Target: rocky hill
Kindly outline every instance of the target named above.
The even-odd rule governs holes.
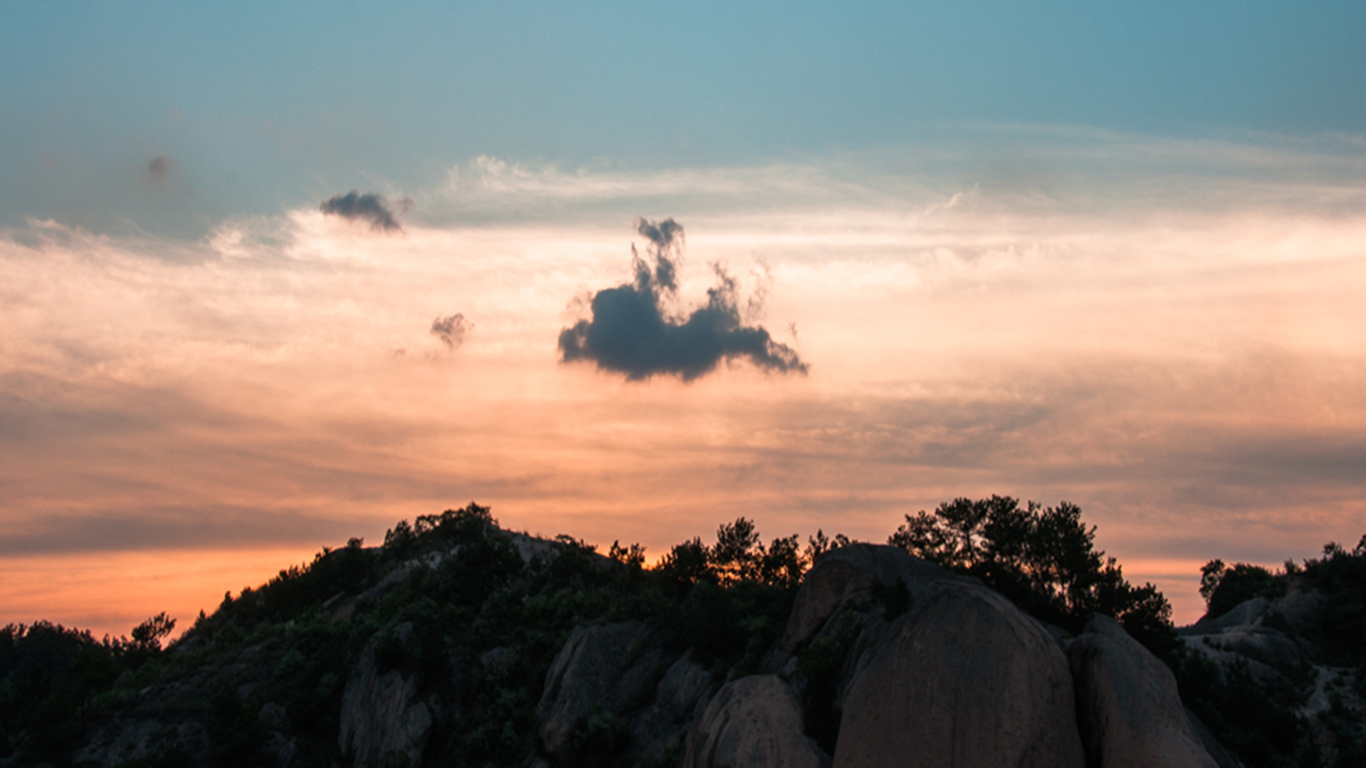
[[[354,541],[224,603],[164,651],[149,639],[167,627],[145,625],[132,641],[98,643],[49,631],[47,669],[77,670],[99,682],[93,697],[61,699],[63,672],[35,682],[14,659],[37,628],[0,635],[0,721],[7,726],[0,765],[398,766],[485,765],[550,766],[1216,766],[1300,764],[1356,765],[1361,731],[1359,673],[1322,662],[1322,595],[1306,588],[1270,600],[1262,595],[1189,629],[1154,655],[1113,619],[1097,613],[1070,629],[1030,616],[985,582],[911,555],[904,547],[812,539],[802,553],[794,536],[764,546],[744,520],[721,528],[714,546],[696,540],[675,547],[657,568],[645,569],[640,548],[612,545],[607,557],[568,537],[546,540],[498,529],[487,508],[472,505],[390,530],[382,548]],[[1291,745],[1266,747],[1241,735],[1254,722],[1221,703],[1243,686],[1290,716]],[[1238,744],[1235,758],[1181,700],[1183,695]]]

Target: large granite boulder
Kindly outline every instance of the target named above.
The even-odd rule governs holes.
[[[880,640],[865,653],[846,698],[834,758],[835,768],[885,768],[893,765],[953,768],[1083,768],[1083,747],[1077,730],[1072,682],[1065,656],[1049,633],[997,593],[970,581],[944,581],[929,585],[915,600],[909,611],[886,628]]]
[[[381,672],[375,653],[385,633],[379,633],[366,644],[357,666],[349,677],[342,697],[338,747],[344,753],[352,753],[356,767],[402,764],[420,765],[432,723],[433,712],[426,702],[416,700],[418,681],[416,675],[396,669]],[[406,623],[393,627],[390,639],[405,645],[412,643],[412,626]]]
[[[536,711],[542,743],[548,753],[561,760],[573,760],[578,751],[577,737],[595,714],[614,719],[648,696],[650,686],[657,680],[657,673],[668,661],[661,647],[655,643],[643,623],[634,621],[595,626],[580,626],[575,629],[553,662],[546,678],[543,694]]]
[[[1109,617],[1095,615],[1088,621],[1084,633],[1071,644],[1068,651],[1078,706],[1078,715],[1090,764],[1104,768],[1146,768],[1150,766],[1168,766],[1172,768],[1218,768],[1193,726],[1180,699],[1174,675],[1169,668],[1128,635],[1120,625]]]
[[[912,594],[922,591],[933,583],[957,578],[938,566],[910,555],[900,548],[886,545],[851,544],[824,554],[804,577],[787,624],[778,645],[778,652],[787,656],[816,635],[837,612],[852,601],[869,596],[875,587],[901,584]]]
[[[826,768],[830,760],[802,731],[802,708],[794,692],[783,680],[774,675],[755,675],[734,680],[722,687],[711,701],[688,733],[681,766],[685,768]]]

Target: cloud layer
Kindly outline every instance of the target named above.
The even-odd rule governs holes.
[[[717,284],[707,290],[707,302],[681,317],[670,316],[664,302],[678,295],[678,255],[684,228],[671,218],[656,222],[638,219],[637,231],[650,241],[647,252],[654,263],[653,269],[632,247],[635,282],[596,292],[590,301],[591,317],[562,330],[557,344],[564,362],[593,361],[599,369],[626,374],[629,380],[644,380],[656,375],[676,375],[688,382],[713,371],[722,360],[745,359],[764,371],[807,374],[808,367],[791,347],[775,341],[764,327],[744,325],[739,307],[736,282],[719,267],[715,269]]]
[[[727,278],[679,256],[682,231],[666,222],[642,222],[633,274],[622,281],[620,215],[498,226],[408,225],[405,237],[357,237],[311,205],[273,218],[222,222],[209,239],[182,241],[102,234],[40,220],[0,234],[0,570],[18,581],[61,561],[200,549],[334,546],[357,534],[375,543],[395,520],[479,500],[510,526],[601,541],[641,541],[651,554],[744,514],[768,534],[832,530],[881,541],[906,514],[960,495],[1002,494],[1079,504],[1131,579],[1156,581],[1190,619],[1201,557],[1264,562],[1313,555],[1327,539],[1355,542],[1366,528],[1366,493],[1359,480],[1366,451],[1365,189],[1204,175],[1188,185],[1103,182],[1103,193],[1130,206],[1087,206],[1091,193],[1058,200],[1002,186],[912,178],[903,186],[842,187],[837,204],[809,206],[816,191],[799,172],[786,186],[776,170],[757,210],[724,197],[688,223],[688,251],[720,263],[766,262],[773,290],[755,291],[745,270]],[[763,295],[769,317],[801,325],[803,376],[768,376],[743,352],[728,375],[696,375],[664,337],[694,329],[759,329],[745,297]],[[563,328],[578,351],[594,325],[640,340],[631,324],[606,322],[620,304],[655,325],[655,343],[601,375],[598,357],[570,366],[552,340]],[[172,606],[154,583],[117,632],[162,609],[187,617],[248,582],[233,577],[204,603]],[[454,343],[476,317],[479,339],[449,354],[393,354]],[[37,619],[0,594],[0,623]],[[564,302],[587,287],[610,287],[584,296],[582,327]],[[112,568],[103,589],[133,601]],[[709,188],[747,183],[713,170]],[[658,372],[647,387],[627,379]],[[55,595],[23,605],[57,606]],[[598,188],[592,175],[567,181]],[[938,190],[914,199],[908,188]]]

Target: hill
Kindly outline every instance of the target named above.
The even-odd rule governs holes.
[[[1270,578],[1295,581],[1277,596],[1272,585],[1178,635],[1155,588],[1130,586],[1114,560],[1102,557],[1075,507],[1042,508],[997,496],[980,501],[962,499],[910,518],[885,546],[794,535],[764,543],[745,519],[719,527],[715,542],[685,541],[648,569],[641,548],[613,543],[605,555],[570,537],[547,540],[500,529],[487,508],[476,504],[396,525],[378,548],[354,540],[224,602],[163,650],[174,622],[161,614],[117,641],[42,623],[0,630],[0,765],[202,766],[499,765],[883,765],[893,756],[923,765],[1145,765],[1144,754],[1202,765],[1246,765],[1359,764],[1361,666],[1354,645],[1333,641],[1356,614],[1335,612],[1356,589],[1349,565],[1366,561],[1362,546]],[[1274,631],[1296,646],[1295,664],[1257,662],[1258,648],[1276,646]],[[1286,607],[1291,595],[1323,595],[1299,613]],[[1240,576],[1225,577],[1210,590],[1238,588]],[[1314,710],[1307,685],[1331,703]]]

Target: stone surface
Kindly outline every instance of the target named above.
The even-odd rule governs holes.
[[[562,760],[572,759],[575,749],[574,738],[596,709],[617,716],[649,697],[649,688],[659,670],[667,661],[661,649],[653,643],[644,625],[638,621],[576,628],[553,662],[546,678],[543,694],[536,711],[542,743],[548,753]]]
[[[1199,738],[1201,743],[1219,768],[1244,768],[1241,762],[1228,753],[1193,711],[1187,708],[1186,712],[1188,720],[1193,730]]]
[[[957,578],[938,566],[910,555],[900,548],[886,545],[851,544],[824,554],[806,575],[800,587],[778,648],[782,654],[790,654],[803,643],[811,639],[841,607],[856,597],[868,595],[876,585],[894,585],[899,579],[912,594],[921,591],[935,582]]]
[[[720,689],[688,733],[681,766],[686,768],[819,768],[829,765],[829,760],[802,731],[802,711],[796,695],[788,685],[775,675],[754,675],[730,682]]]
[[[1213,637],[1227,648],[1249,659],[1265,664],[1283,672],[1294,669],[1302,662],[1299,646],[1278,631],[1265,627],[1258,627],[1249,631],[1226,631]]]
[[[690,651],[672,664],[658,684],[653,701],[635,720],[631,727],[632,752],[638,759],[646,762],[660,758],[670,746],[683,738],[690,723],[696,720],[708,701],[708,695],[712,688],[712,677],[706,669],[694,661]]]
[[[1088,621],[1085,632],[1069,647],[1070,664],[1076,688],[1077,710],[1089,762],[1102,768],[1145,768],[1149,766],[1170,766],[1174,768],[1218,768],[1193,727],[1178,694],[1175,678],[1169,668],[1129,636],[1118,623],[1108,617],[1095,615]]]
[[[941,580],[918,595],[910,611],[887,627],[880,641],[866,652],[846,698],[834,758],[835,768],[882,768],[888,766],[931,766],[947,768],[1082,768],[1085,760],[1076,724],[1072,683],[1065,657],[1052,636],[1001,596],[974,582]]]
[[[361,654],[360,661],[348,680],[342,696],[338,745],[342,752],[354,755],[354,766],[387,766],[396,761],[405,761],[410,766],[420,765],[432,722],[432,712],[427,703],[415,700],[418,684],[416,676],[397,670],[379,671],[375,651],[382,633],[370,640]],[[411,626],[402,623],[392,630],[401,643],[411,638]]]
[[[1243,602],[1216,618],[1205,617],[1184,631],[1188,634],[1208,634],[1220,632],[1228,628],[1244,626],[1253,626],[1260,622],[1261,618],[1266,612],[1270,603],[1266,598],[1258,597]]]
[[[1267,612],[1269,616],[1273,615],[1285,622],[1291,632],[1312,637],[1317,636],[1320,619],[1320,614],[1324,601],[1323,595],[1315,591],[1293,591],[1273,601]]]
[[[1211,635],[1187,635],[1179,638],[1188,652],[1197,654],[1214,663],[1222,680],[1226,680],[1226,669],[1233,664],[1245,665],[1252,678],[1262,685],[1274,690],[1281,690],[1290,684],[1285,675],[1265,663],[1237,654],[1223,639],[1223,634]]]

